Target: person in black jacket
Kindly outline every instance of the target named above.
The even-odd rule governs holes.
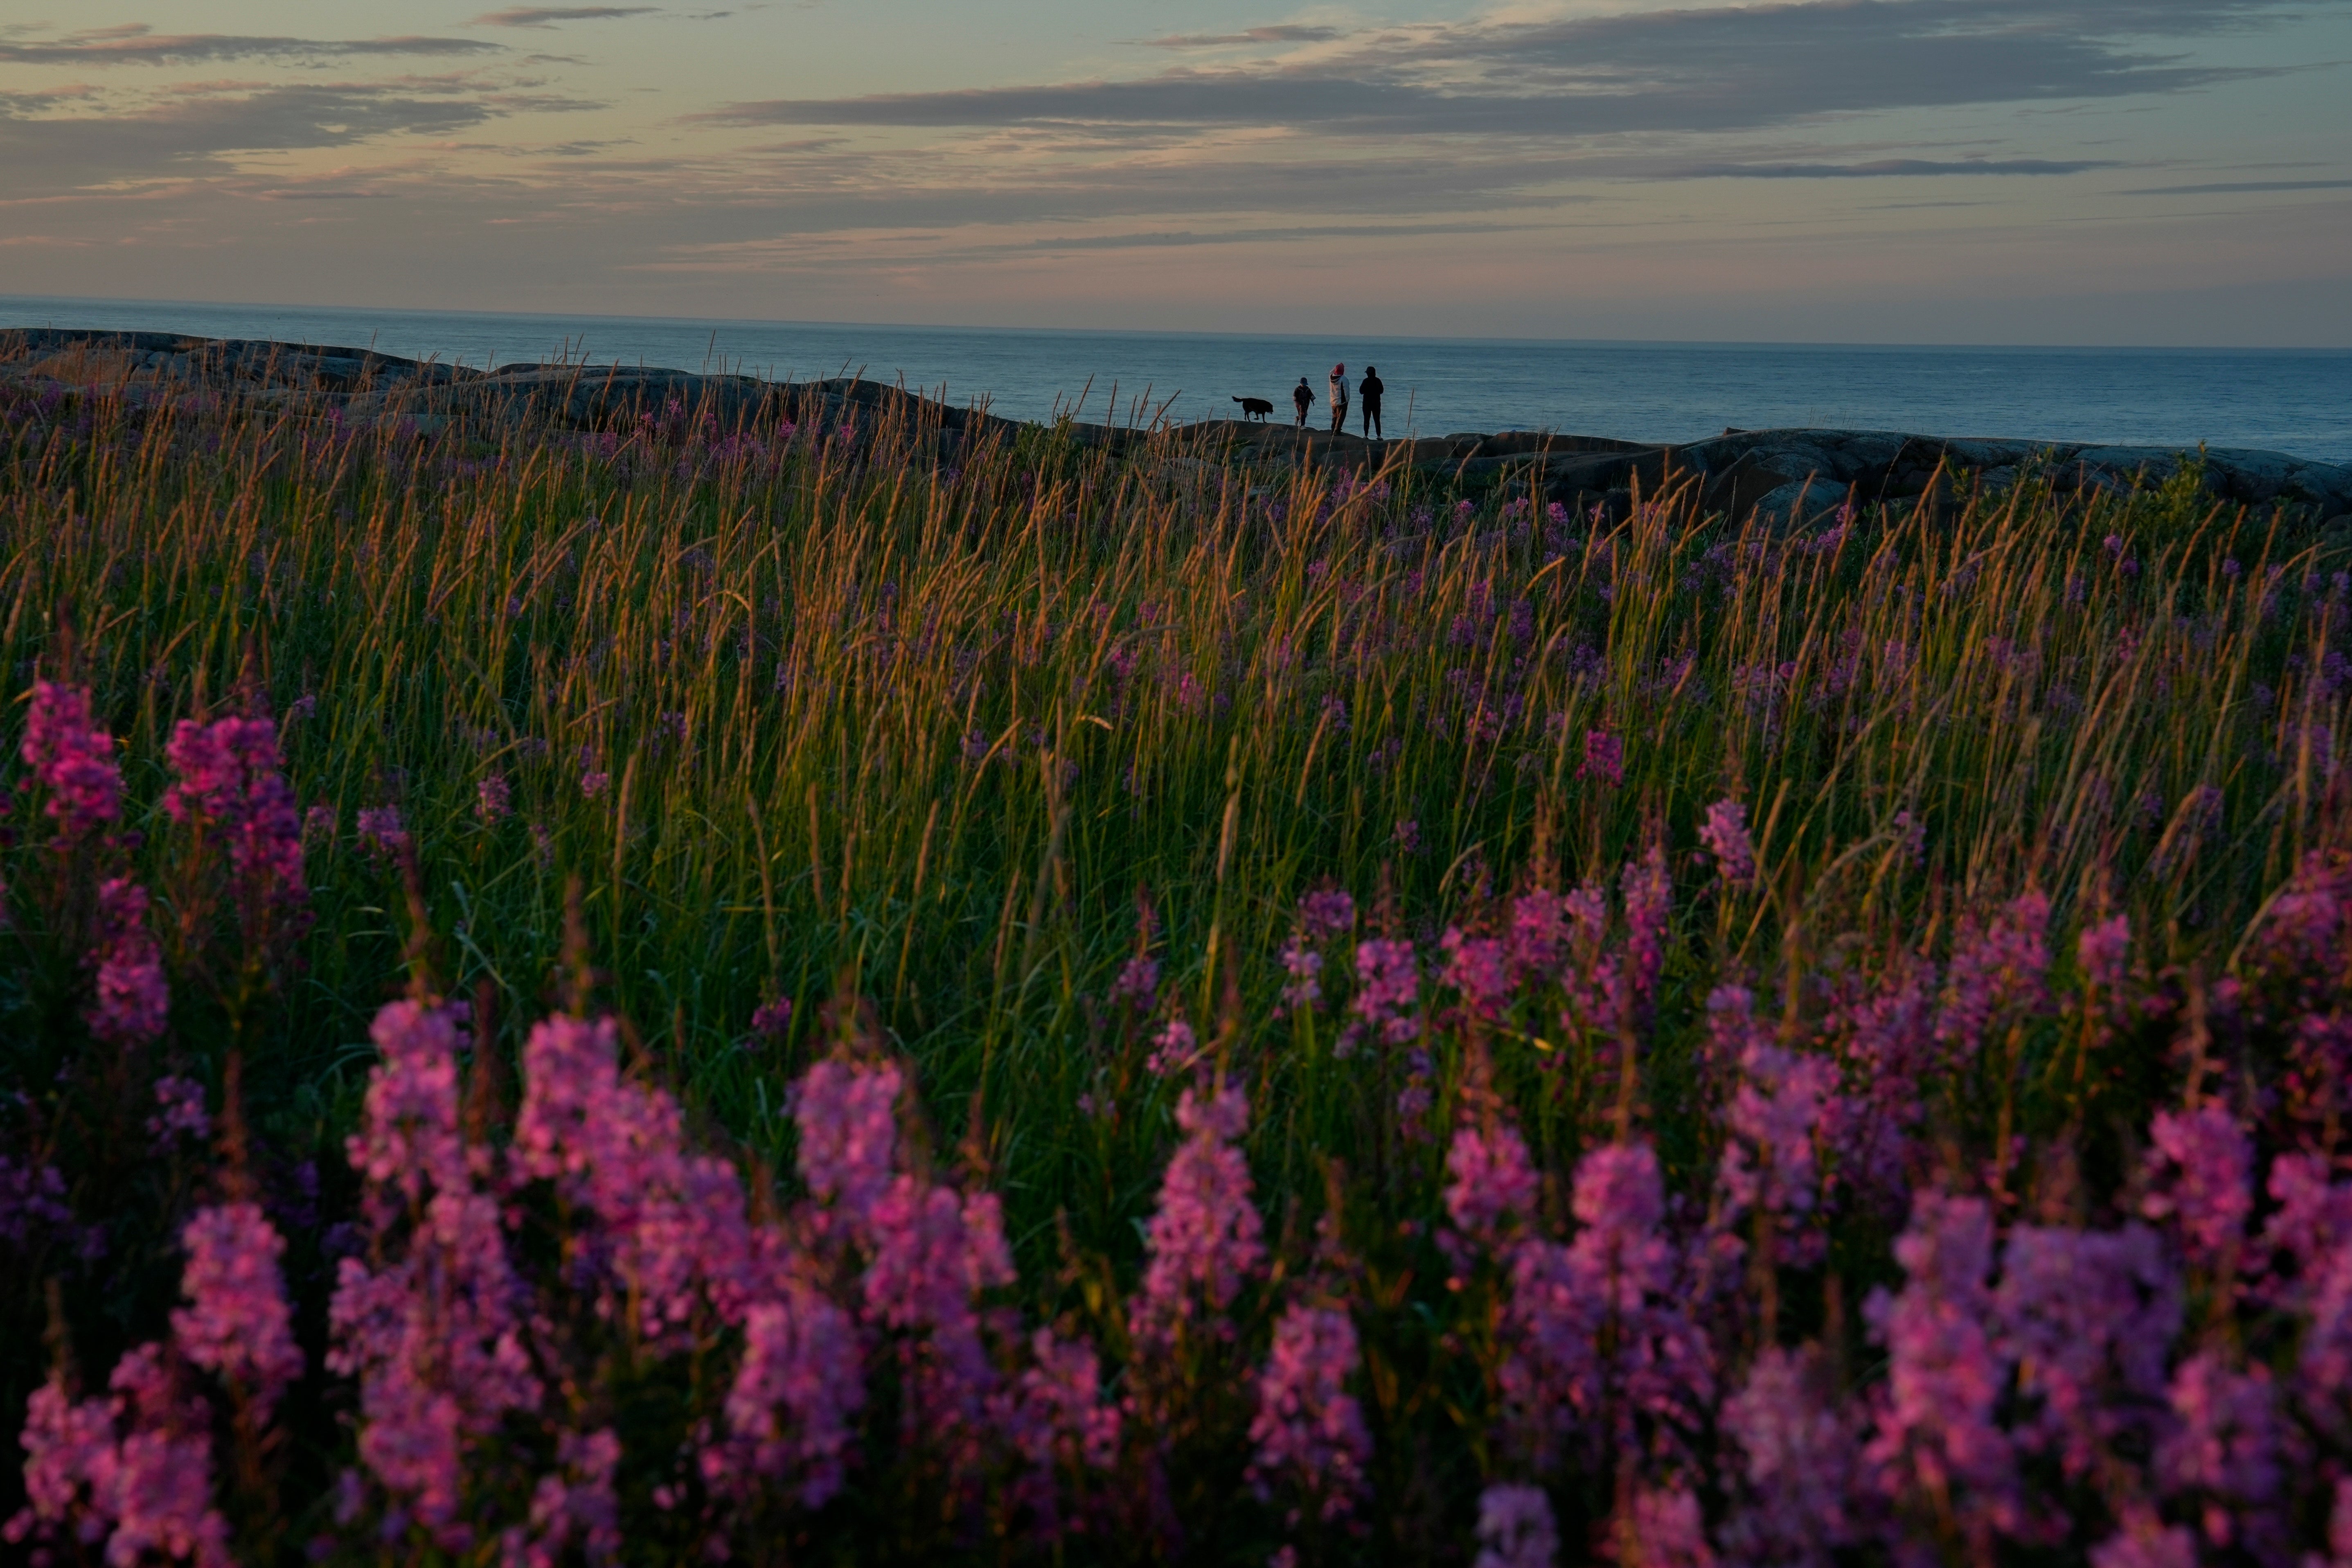
[[[1368,364],[1358,389],[1362,411],[1362,423],[1365,439],[1385,439],[1381,427],[1381,400],[1385,386],[1378,376],[1376,367]]]
[[[1302,429],[1306,426],[1309,408],[1316,399],[1307,377],[1302,375],[1293,391],[1292,397],[1297,413],[1297,426]]]

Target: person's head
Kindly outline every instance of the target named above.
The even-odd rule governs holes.
[[[1300,378],[1300,385],[1304,386],[1307,384],[1308,379],[1307,376],[1302,374]]]
[[[1335,377],[1343,375],[1347,373],[1344,363],[1336,363],[1331,374]]]
[[[1369,376],[1377,376],[1376,367],[1367,364],[1365,374]]]

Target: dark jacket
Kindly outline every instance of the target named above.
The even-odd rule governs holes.
[[[1380,406],[1384,390],[1384,384],[1375,375],[1367,374],[1360,383],[1359,391],[1361,402],[1368,408],[1376,409]]]

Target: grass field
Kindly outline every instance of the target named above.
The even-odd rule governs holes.
[[[2132,496],[2020,486],[1775,531],[1665,492],[1622,518],[1572,516],[1513,486],[1469,497],[1408,472],[1242,471],[1179,441],[1114,458],[1042,428],[941,461],[910,422],[723,436],[673,416],[604,438],[515,431],[498,444],[215,410],[131,418],[105,402],[0,405],[0,650],[15,675],[0,1157],[0,1421],[29,1426],[12,1550],[297,1561],[1252,1562],[1722,1563],[2352,1561],[2352,1185],[2340,1179],[2352,870],[2346,560],[2287,520],[2255,525],[2184,480]]]

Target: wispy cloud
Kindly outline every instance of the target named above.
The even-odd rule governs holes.
[[[1328,26],[1304,25],[1276,25],[1254,27],[1237,33],[1176,35],[1139,41],[1144,47],[1167,49],[1197,49],[1254,45],[1329,42],[1344,36],[1339,29]]]
[[[2220,182],[2138,188],[2121,193],[2135,195],[2198,195],[2352,189],[2352,178]]]
[[[545,6],[514,5],[477,16],[469,26],[517,28],[546,28],[566,22],[616,19],[659,13],[658,6]]]
[[[340,40],[219,34],[157,35],[142,25],[134,24],[72,35],[47,42],[0,42],[0,63],[37,65],[189,64],[268,58],[332,58],[401,56],[467,56],[500,51],[504,46],[484,40],[415,36]]]
[[[1574,136],[1654,132],[1718,132],[1774,125],[1839,112],[2178,92],[2286,68],[2200,64],[2149,42],[2261,25],[2290,14],[2277,0],[2084,0],[2058,7],[2042,0],[1794,0],[1780,4],[1525,21],[1476,20],[1381,28],[1342,37],[1336,48],[1223,68],[1181,65],[1144,78],[730,104],[705,116],[719,122],[932,128],[1056,124],[1288,127],[1363,137],[1465,133]]]
[[[1833,179],[1964,175],[2063,175],[2124,165],[2117,160],[1981,159],[1949,161],[1895,158],[1849,163],[1713,163],[1666,169],[1646,174],[1647,178],[1675,180],[1729,178],[1759,179]]]

